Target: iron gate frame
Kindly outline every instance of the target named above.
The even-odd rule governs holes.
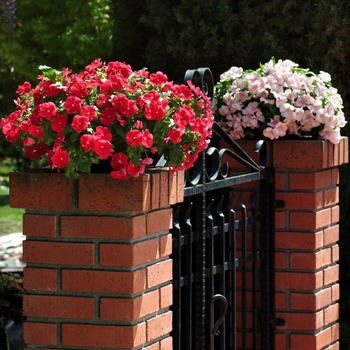
[[[272,168],[266,167],[267,151],[265,142],[260,140],[256,144],[256,151],[261,153],[259,164],[255,163],[249,156],[236,142],[232,140],[218,124],[214,122],[213,129],[213,138],[207,150],[202,152],[193,169],[185,172],[184,201],[181,206],[188,205],[184,213],[179,205],[174,206],[174,215],[172,232],[173,236],[173,338],[174,350],[212,350],[216,349],[227,350],[237,350],[237,328],[236,291],[237,268],[241,268],[242,280],[241,336],[242,340],[240,349],[247,349],[247,306],[246,293],[247,263],[251,261],[253,266],[252,307],[252,326],[250,330],[253,334],[252,349],[274,350],[275,318],[274,285],[274,173]],[[241,219],[236,218],[237,210],[232,207],[232,196],[230,196],[226,207],[223,206],[225,195],[218,199],[216,215],[220,223],[216,224],[211,213],[212,203],[208,203],[207,193],[223,191],[227,193],[232,192],[232,186],[250,182],[260,180],[259,195],[251,195],[249,201],[251,215],[247,217],[247,208],[240,196],[238,200],[241,207]],[[211,73],[208,68],[186,71],[185,80],[190,80],[210,95],[213,86]],[[222,161],[224,156],[233,158],[247,170],[244,174],[230,175],[231,170],[226,162]],[[238,230],[242,233],[242,257],[236,257],[236,234]],[[252,251],[248,254],[246,241],[248,225],[254,237]],[[218,263],[214,250],[214,240],[220,240],[220,252],[222,259]],[[221,141],[225,141],[229,148],[220,148]],[[231,275],[231,280],[226,280],[225,275]],[[260,270],[256,265],[260,259]],[[258,296],[260,296],[260,309],[258,305]],[[258,276],[260,276],[260,284],[258,287]],[[218,287],[221,293],[215,292]]]

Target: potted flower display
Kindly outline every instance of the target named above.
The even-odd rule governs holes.
[[[133,71],[129,65],[121,62],[103,63],[99,58],[87,65],[84,72],[73,74],[70,69],[58,70],[45,66],[40,66],[42,73],[38,78],[40,82],[33,88],[28,81],[19,86],[17,92],[19,96],[15,102],[16,110],[7,117],[0,120],[0,127],[7,140],[23,150],[30,159],[47,158],[50,167],[64,172],[68,177],[78,177],[79,172],[90,173],[92,165],[107,161],[110,165],[112,178],[126,180],[129,176],[136,177],[143,173],[146,166],[151,164],[162,155],[172,171],[191,168],[201,151],[207,148],[211,134],[210,130],[213,120],[208,98],[190,82],[186,85],[179,85],[169,81],[166,75],[160,71],[149,75],[148,70]]]
[[[220,76],[220,80],[215,87],[216,110],[215,115],[222,128],[235,140],[246,138],[259,138],[264,137],[272,140],[284,137],[307,137],[325,139],[335,144],[340,142],[340,130],[346,123],[343,111],[343,103],[341,97],[331,83],[331,78],[329,74],[321,71],[318,75],[307,69],[300,68],[297,64],[289,60],[276,60],[272,58],[269,62],[262,64],[257,70],[244,70],[238,67],[232,67]]]

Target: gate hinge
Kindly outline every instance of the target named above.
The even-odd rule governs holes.
[[[276,327],[281,326],[279,327],[285,326],[285,319],[281,318],[275,318],[274,321],[275,326],[278,326]]]
[[[276,200],[275,203],[275,208],[284,208],[285,206],[285,201],[283,200]]]

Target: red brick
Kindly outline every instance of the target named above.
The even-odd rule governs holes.
[[[328,225],[332,223],[332,213],[330,208],[325,209],[314,212],[290,212],[290,228],[292,229],[315,230],[317,230]]]
[[[339,300],[340,298],[340,288],[339,284],[334,284],[334,286],[333,284],[331,288],[332,290],[332,302],[335,302]]]
[[[275,189],[278,190],[282,190],[286,189],[286,185],[285,180],[287,176],[288,175],[284,173],[280,173],[276,172],[275,175]]]
[[[282,212],[279,211],[275,212],[275,229],[282,229],[286,227],[285,218],[285,212]]]
[[[94,319],[94,298],[87,298],[64,296],[55,296],[33,295],[24,295],[23,302],[23,311],[25,316],[49,318],[61,318],[84,319]]]
[[[276,252],[275,255],[275,268],[278,269],[284,269],[286,266],[286,256],[284,252]]]
[[[141,241],[137,243],[129,244],[101,244],[99,248],[100,248],[100,262],[101,266],[135,266],[153,261],[159,258],[159,238],[152,239]]]
[[[94,245],[89,243],[76,243],[54,242],[28,241],[23,241],[23,261],[34,263],[51,264],[74,265],[94,265]]]
[[[117,181],[110,176],[110,174],[80,174],[78,182],[78,191],[79,195],[78,208],[81,210],[93,211],[120,212],[135,212],[146,211],[150,209],[150,204],[151,182],[149,174],[144,174],[134,178],[130,178],[124,181]]]
[[[169,234],[160,237],[160,257],[164,257],[168,256],[172,254],[172,236],[173,235]]]
[[[339,319],[339,304],[337,303],[334,304],[325,309],[324,310],[324,324],[327,325],[336,321]]]
[[[300,232],[302,233],[296,232],[275,232],[275,245],[276,249],[300,249],[315,250],[321,248],[323,245],[323,229],[314,233]]]
[[[169,232],[169,231],[172,227],[172,210],[170,207],[169,209],[165,209],[151,212],[147,214],[147,234],[150,235],[156,233],[165,232]]]
[[[60,225],[60,236],[66,238],[100,238],[123,239],[134,239],[142,237],[146,235],[146,219],[144,215],[140,215],[128,217],[117,217],[102,215],[104,216],[87,216],[61,216]]]
[[[72,291],[110,293],[118,293],[133,294],[143,292],[146,287],[146,272],[145,268],[140,270],[132,271],[107,271],[85,270],[62,270],[62,291]]]
[[[332,303],[332,292],[331,288],[320,290],[320,291],[316,293],[290,293],[290,309],[295,310],[314,311],[319,310]]]
[[[340,334],[340,325],[341,324],[337,323],[335,324],[331,327],[332,331],[332,342],[334,342],[338,340],[339,340]]]
[[[281,272],[276,272],[275,276],[276,284],[276,289],[293,290],[314,290],[322,287],[323,283],[323,270],[315,273],[303,273]]]
[[[323,326],[323,311],[312,313],[291,313],[281,312],[283,313],[277,312],[276,314],[276,318],[281,318],[285,320],[285,326],[279,326],[278,329],[296,330],[307,331],[313,331],[317,330]]]
[[[324,229],[323,239],[324,243],[325,246],[336,243],[339,239],[339,225],[335,225]]]
[[[176,187],[177,185],[177,196],[176,201],[174,204],[178,203],[182,203],[184,199],[185,178],[185,172],[183,171],[178,171],[176,172],[177,176],[177,182]]]
[[[329,247],[328,249],[324,249],[317,252],[294,252],[290,253],[290,269],[311,270],[316,270],[327,265],[331,263],[332,250]]]
[[[323,169],[328,167],[328,141],[318,140],[282,140],[273,144],[273,157],[274,167],[277,169],[285,168],[286,169]]]
[[[173,327],[172,322],[172,313],[173,312],[169,311],[165,313],[157,316],[151,319],[146,321],[147,325],[147,341],[151,341],[162,336],[169,334],[172,330]]]
[[[332,253],[332,262],[335,262],[339,261],[340,257],[340,253],[339,246],[340,245],[336,244],[331,247]]]
[[[136,325],[128,326],[117,326],[78,324],[61,324],[62,342],[62,346],[72,346],[94,348],[132,348],[143,345],[146,341],[146,326],[144,322]]]
[[[57,328],[56,324],[47,323],[43,323],[25,322],[23,325],[24,339],[25,343],[30,344],[46,345],[47,346],[53,345],[57,345]]]
[[[338,167],[336,168],[331,169],[332,181],[331,185],[339,185],[340,181],[340,172]]]
[[[161,340],[160,343],[160,350],[173,350],[173,341],[172,337],[168,337],[166,338]]]
[[[153,344],[143,348],[143,350],[160,350],[160,346],[159,342],[157,342]]]
[[[151,179],[151,185],[152,189],[151,194],[151,208],[152,210],[157,209],[160,207],[160,173],[159,169],[155,168],[154,169],[150,169],[148,172],[152,174]]]
[[[324,284],[325,286],[332,283],[337,282],[339,279],[339,265],[337,264],[332,266],[331,266],[323,271],[324,275]]]
[[[26,267],[24,269],[24,275],[23,279],[24,287],[27,291],[37,291],[35,290],[44,291],[57,291],[57,270],[53,269],[32,268]]]
[[[331,222],[332,224],[336,224],[339,223],[340,219],[340,209],[339,205],[338,205],[331,207]]]
[[[287,348],[286,345],[286,334],[281,334],[277,333],[276,335],[275,333],[275,350],[285,350]]]
[[[329,142],[328,145],[328,166],[330,167],[334,167],[339,165],[339,144],[333,144]]]
[[[317,192],[308,192],[304,193],[298,192],[278,192],[278,190],[275,194],[275,199],[278,201],[284,201],[284,209],[286,210],[290,209],[307,210],[314,210],[318,209],[323,208],[323,194],[321,191]]]
[[[321,331],[315,334],[291,334],[291,349],[295,349],[312,350],[316,349],[319,350],[330,344],[331,338],[331,328],[327,328],[327,329]]]
[[[311,172],[305,173],[307,172],[290,173],[290,190],[316,190],[327,187],[331,185],[331,170],[324,170],[326,171]]]
[[[74,178],[67,178],[65,174],[48,171],[35,170],[35,171],[14,172],[10,174],[10,206],[13,208],[21,208],[43,210],[72,210],[75,206]]]
[[[325,350],[340,350],[340,343],[338,342],[335,343],[326,348]]]
[[[173,288],[172,284],[168,284],[170,285],[164,287],[159,290],[160,291],[159,300],[159,305],[160,309],[163,309],[172,305],[173,301]]]
[[[48,237],[56,237],[56,216],[50,215],[44,215],[24,214],[23,219],[23,234],[27,236]]]
[[[324,207],[325,207],[338,204],[339,202],[339,187],[334,187],[324,191]]]
[[[103,320],[128,321],[134,321],[153,313],[157,312],[159,309],[159,292],[160,291],[156,290],[151,292],[143,294],[141,296],[134,298],[100,298],[100,318]]]
[[[286,295],[285,293],[277,292],[275,294],[275,308],[278,310],[282,310],[286,308]]]
[[[151,288],[155,286],[172,280],[172,261],[173,260],[170,259],[163,261],[150,266],[146,268],[147,272],[147,288]]]

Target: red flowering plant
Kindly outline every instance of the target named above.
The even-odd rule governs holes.
[[[187,85],[179,85],[169,81],[166,75],[161,72],[150,74],[147,70],[133,71],[129,65],[119,62],[110,62],[106,64],[97,59],[87,66],[84,72],[74,74],[68,69],[59,71],[46,66],[40,66],[39,83],[33,89],[28,81],[16,89],[19,97],[15,102],[17,109],[6,118],[1,118],[0,127],[7,140],[24,150],[26,156],[32,159],[39,159],[46,157],[51,168],[63,171],[69,177],[78,177],[79,172],[90,173],[92,165],[106,160],[110,163],[112,177],[118,179],[126,179],[130,176],[136,177],[144,172],[145,166],[153,163],[154,158],[163,156],[172,171],[191,168],[201,151],[207,148],[211,134],[213,119],[212,113],[209,107],[210,101],[202,92],[189,81]]]

